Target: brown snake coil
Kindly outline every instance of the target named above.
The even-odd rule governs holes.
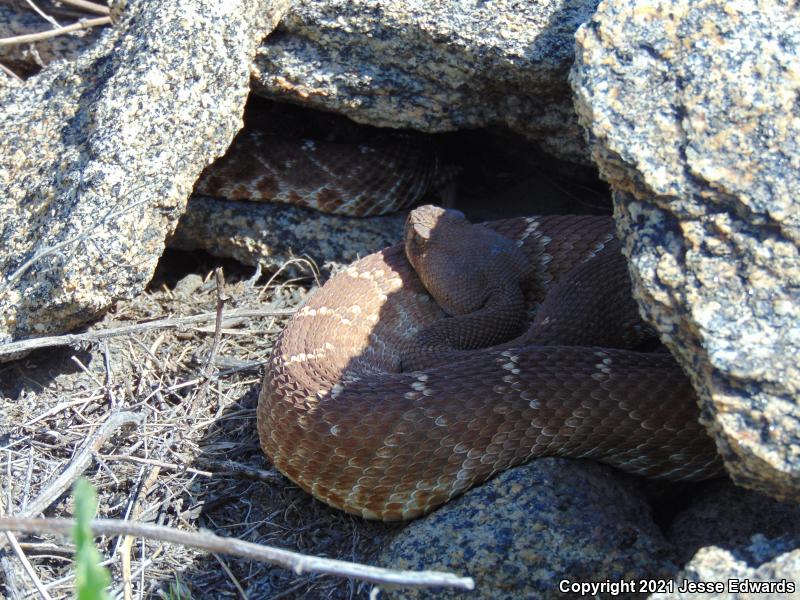
[[[289,322],[276,345],[266,374],[258,408],[258,429],[262,448],[280,471],[317,498],[347,512],[373,519],[400,520],[417,518],[500,471],[538,456],[588,457],[637,475],[675,480],[702,479],[722,472],[713,443],[698,421],[698,410],[691,384],[668,353],[633,351],[647,334],[631,298],[627,270],[609,218],[588,216],[521,218],[471,225],[458,212],[423,206],[412,213],[407,226],[406,249],[433,293],[453,316],[447,316],[423,286],[400,244],[363,258],[330,279]],[[530,329],[527,314],[536,312]]]

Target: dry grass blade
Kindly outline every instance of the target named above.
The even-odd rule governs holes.
[[[58,28],[60,25],[53,17],[47,14],[38,7],[33,0],[25,0],[27,4],[29,9],[34,11],[41,17],[50,23],[54,27]]]
[[[20,82],[24,81],[22,78],[9,68],[1,63],[0,64],[0,70],[15,81]]]
[[[123,582],[123,595],[125,600],[132,600],[133,596],[131,560],[131,550],[135,537],[127,535],[120,546],[118,552],[121,557]],[[139,494],[144,497],[156,482],[160,471],[160,467],[154,467],[142,485]],[[132,519],[136,520],[140,517],[142,510],[141,502],[137,502],[133,508],[132,515]]]
[[[209,532],[190,532],[168,527],[127,521],[96,519],[90,524],[94,533],[100,535],[130,535],[198,548],[208,552],[233,555],[261,562],[267,562],[291,569],[296,573],[312,572],[359,579],[373,583],[409,587],[446,587],[468,590],[474,589],[474,579],[449,573],[434,571],[401,571],[338,560],[311,556],[231,538],[221,537]],[[0,517],[0,530],[30,533],[52,533],[68,535],[74,525],[73,519],[30,519],[11,517]]]
[[[113,337],[136,334],[155,329],[170,328],[176,328],[207,321],[217,318],[217,311],[190,316],[161,319],[137,324],[102,330],[97,330],[79,334],[68,334],[36,338],[9,343],[0,347],[0,357],[7,355],[14,355],[46,347],[77,346],[98,342]],[[227,311],[226,318],[278,317],[289,316],[295,313],[296,309],[243,309]]]
[[[101,446],[117,431],[124,426],[141,422],[142,417],[130,412],[113,414],[84,444],[70,463],[59,476],[54,479],[21,513],[25,515],[36,515],[41,513],[70,487],[81,475],[91,463],[93,453],[98,451]],[[30,564],[15,537],[10,532],[6,532],[6,538],[22,564],[23,568],[36,587],[42,598],[49,599],[49,595],[44,588],[42,583]],[[14,568],[4,562],[3,569],[6,573]]]
[[[34,584],[40,596],[44,600],[52,600],[40,579],[37,575],[33,567],[29,561],[16,537],[12,532],[6,530],[5,536],[14,553],[22,565],[23,570]],[[3,506],[2,499],[0,496],[0,515],[3,515]]]
[[[41,492],[38,497],[26,507],[24,514],[33,516],[41,513],[72,485],[83,473],[91,463],[93,454],[99,451],[103,444],[122,427],[134,424],[139,424],[144,418],[140,415],[129,412],[121,412],[113,415],[87,440],[66,469]]]
[[[108,7],[103,5],[85,0],[59,0],[62,4],[71,6],[85,11],[103,15],[109,15],[110,11]]]
[[[0,362],[0,449],[3,459],[3,498],[14,502],[5,512],[27,517],[22,498],[52,497],[52,483],[79,458],[98,493],[100,516],[162,525],[185,531],[210,530],[221,536],[354,563],[377,564],[377,554],[397,527],[361,521],[320,504],[272,469],[258,446],[255,414],[262,369],[285,322],[307,298],[310,280],[255,278],[252,269],[225,262],[225,303],[220,327],[216,327],[219,299],[214,272],[219,263],[178,253],[166,259],[147,291],[130,300],[120,300],[89,332],[29,341],[46,348],[78,345],[78,351],[38,351],[18,360]],[[112,594],[119,599],[166,595],[177,578],[192,597],[263,597],[366,598],[372,585],[356,579],[322,576],[313,571],[298,575],[273,564],[220,554],[231,573],[227,573],[208,551],[141,537],[126,543],[124,536],[96,539],[113,577]],[[73,598],[70,545],[58,538],[45,536],[48,545],[58,541],[57,551],[25,551],[33,570],[53,600]],[[16,600],[42,597],[0,530],[0,595]],[[144,421],[127,435],[119,435],[101,448],[84,451],[88,440],[118,410],[144,416]],[[70,503],[63,493],[48,505],[46,516],[70,518]],[[20,545],[42,544],[42,536],[19,538]],[[217,331],[219,340],[215,358],[208,360]]]

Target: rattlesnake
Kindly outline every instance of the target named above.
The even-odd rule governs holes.
[[[236,200],[283,202],[332,214],[361,217],[390,213],[413,205],[431,191],[445,185],[454,173],[453,167],[440,165],[435,147],[426,138],[409,133],[371,135],[357,143],[349,139],[337,140],[290,137],[265,133],[252,127],[239,133],[225,155],[204,172],[194,186],[196,193]]]
[[[689,381],[668,353],[636,351],[647,333],[632,302],[627,272],[610,218],[589,216],[519,218],[472,226],[457,212],[422,206],[409,217],[405,242],[361,259],[331,278],[288,323],[276,344],[266,372],[258,408],[258,430],[262,448],[279,470],[318,499],[351,513],[372,519],[401,520],[419,517],[495,473],[537,456],[550,455],[595,459],[635,474],[674,480],[702,479],[722,472],[712,439],[699,423],[697,403]],[[423,286],[409,259],[422,271]],[[527,321],[534,312],[533,325],[526,331]]]

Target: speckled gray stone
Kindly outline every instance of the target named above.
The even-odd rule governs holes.
[[[545,457],[502,473],[482,486],[475,488],[426,517],[409,525],[386,547],[378,563],[392,568],[445,570],[476,578],[476,591],[466,596],[461,592],[421,590],[386,590],[390,598],[474,598],[478,599],[563,598],[558,589],[560,581],[598,581],[653,577],[670,579],[677,570],[671,549],[650,517],[650,509],[631,479],[597,463]],[[637,597],[633,594],[621,594],[618,598]]]
[[[617,223],[631,267],[635,294],[646,318],[657,327],[667,345],[690,376],[701,397],[703,422],[710,428],[735,482],[786,499],[800,501],[800,225],[800,104],[800,16],[792,3],[773,0],[730,2],[610,0],[601,4],[595,17],[578,31],[576,63],[571,76],[577,111],[589,137],[592,154],[613,189]]]
[[[800,598],[800,507],[782,503],[757,492],[736,487],[726,479],[706,483],[694,493],[690,506],[677,514],[670,525],[667,537],[677,550],[680,562],[687,564],[675,579],[674,593],[654,595],[658,600],[698,598],[734,598],[749,597],[733,594],[727,582],[734,579],[765,582],[787,580],[796,584],[795,595],[784,591],[767,595],[753,594],[750,598]],[[677,592],[684,579],[697,582],[721,581],[726,583],[726,591],[715,594],[690,594]]]
[[[303,257],[312,259],[324,274],[328,274],[338,266],[377,251],[402,240],[406,212],[370,218],[347,218],[284,204],[227,201],[203,196],[193,196],[180,220],[175,233],[168,241],[170,247],[186,250],[201,249],[215,255],[233,258],[247,265],[259,264],[265,269],[276,270],[293,258]]]
[[[376,0],[329,0],[299,4],[259,49],[255,64],[255,89],[267,96],[344,114],[359,122],[387,127],[412,128],[432,133],[487,126],[507,127],[539,143],[543,150],[561,159],[586,164],[588,157],[572,106],[566,77],[574,55],[574,31],[592,15],[598,0],[452,2],[447,0],[387,2]]]
[[[184,0],[168,3],[130,0],[120,23],[74,63],[56,63],[20,86],[0,89],[0,296],[0,342],[70,329],[97,316],[116,299],[130,297],[144,289],[200,171],[224,151],[239,127],[249,81],[249,67],[258,42],[269,32],[288,6],[285,0],[242,1]]]
[[[800,550],[791,550],[784,544],[784,552],[776,553],[783,543],[780,539],[768,544],[762,536],[755,535],[745,552],[736,553],[716,546],[703,547],[677,576],[673,592],[652,594],[649,600],[800,600]],[[707,584],[718,582],[722,584],[722,592],[680,592],[686,586],[685,581]]]

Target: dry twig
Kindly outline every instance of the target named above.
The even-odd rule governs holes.
[[[96,14],[109,15],[110,11],[107,6],[85,0],[60,0],[61,3],[65,5],[69,5],[87,12],[92,12]]]
[[[43,600],[52,600],[46,589],[30,563],[15,535],[11,531],[6,531],[5,536],[14,553],[22,565],[23,569],[33,583]],[[5,572],[13,570],[11,564],[3,564],[3,571]],[[0,515],[3,515],[3,509],[2,498],[0,498]],[[16,590],[10,590],[10,594],[17,594]],[[12,576],[16,579],[16,575],[12,573],[5,573]],[[6,583],[10,584],[13,582],[9,581]],[[11,576],[6,578],[10,580]],[[3,563],[6,563],[4,558]]]
[[[39,41],[72,32],[112,23],[111,18],[106,16],[82,20],[72,24],[49,30],[35,33],[13,36],[4,38],[0,38],[0,46],[16,45]]]
[[[157,525],[110,519],[96,519],[91,522],[91,528],[96,535],[128,535],[188,546],[209,552],[227,554],[278,565],[292,570],[299,575],[305,572],[312,572],[354,578],[373,583],[409,587],[448,587],[467,590],[474,589],[474,579],[449,573],[434,571],[404,571],[371,566],[339,560],[310,556],[277,548],[219,536],[206,531],[192,532]],[[69,534],[74,525],[74,519],[31,519],[12,517],[0,517],[0,530],[30,533],[42,533]]]
[[[230,477],[260,481],[271,483],[285,483],[285,478],[275,470],[266,470],[231,461],[213,461],[205,459],[197,459],[198,463],[209,468],[216,468],[216,470],[202,470],[180,464],[133,456],[121,455],[98,455],[104,460],[129,462],[148,465],[180,472],[185,472],[211,478]]]
[[[156,329],[167,328],[176,328],[207,321],[216,318],[217,312],[211,312],[195,315],[161,319],[137,324],[77,334],[68,334],[29,339],[10,343],[0,346],[0,356],[17,354],[47,347],[76,346],[98,342],[109,338],[126,335],[130,335]],[[237,309],[226,312],[226,318],[248,318],[289,316],[295,313],[297,309]]]
[[[98,452],[102,445],[121,428],[127,425],[138,424],[144,419],[141,415],[130,412],[119,412],[108,418],[83,445],[62,473],[51,482],[27,507],[22,514],[26,516],[34,516],[43,512],[75,482],[90,465],[94,454]]]
[[[22,517],[21,497],[35,498],[79,456],[87,438],[108,419],[112,395],[117,409],[146,415],[147,426],[142,425],[117,449],[113,439],[93,455],[87,471],[98,490],[100,515],[197,531],[203,523],[217,534],[319,556],[367,563],[391,528],[360,521],[324,507],[300,492],[258,455],[254,423],[254,404],[261,370],[285,320],[305,298],[308,286],[275,281],[264,298],[258,280],[246,281],[253,271],[226,267],[226,294],[236,298],[236,309],[226,302],[220,328],[215,327],[219,297],[213,281],[190,294],[173,295],[169,282],[181,277],[184,255],[176,255],[177,272],[166,271],[163,282],[158,278],[147,293],[117,303],[113,318],[77,336],[54,336],[42,346],[73,344],[87,351],[76,369],[67,352],[39,352],[25,360],[0,364],[0,408],[0,432],[12,436],[0,448],[9,458],[12,477],[0,472],[0,479],[9,479],[14,516]],[[198,597],[216,597],[223,587],[236,597],[235,580],[249,596],[269,588],[269,596],[294,597],[301,588],[310,597],[339,598],[367,583],[309,573],[299,577],[273,565],[219,554],[234,576],[230,578],[207,551],[139,537],[128,547],[123,536],[99,539],[114,577],[114,596],[148,597],[166,589],[170,572],[187,582]],[[29,538],[20,535],[21,546],[46,590],[53,598],[71,596],[70,546],[57,537],[44,537],[60,544],[57,553],[26,548]],[[0,529],[5,556],[0,557],[0,579],[10,600],[30,600],[41,597]],[[217,356],[208,367],[211,376],[207,402],[196,402],[200,385],[208,381],[199,368],[206,366],[215,330],[222,334]],[[70,518],[66,501],[51,504],[45,515]],[[161,471],[149,494],[141,489],[153,466]],[[0,346],[0,353],[21,349]],[[107,465],[93,474],[96,462]]]
[[[68,489],[82,474],[91,463],[93,453],[98,452],[100,448],[117,430],[126,425],[141,422],[142,417],[134,413],[124,412],[112,415],[85,443],[62,473],[57,477],[20,513],[24,516],[34,516],[40,514]],[[46,591],[19,547],[16,539],[10,532],[6,532],[6,536],[15,553],[21,561],[26,572],[32,580],[43,598],[49,598]],[[8,572],[12,567],[4,563],[3,570]]]
[[[216,293],[217,297],[214,334],[212,346],[203,368],[203,373],[207,378],[211,377],[210,369],[218,352],[222,331],[223,313],[225,302],[230,299],[225,293],[225,287],[223,271],[221,267],[217,267],[215,271]]]

